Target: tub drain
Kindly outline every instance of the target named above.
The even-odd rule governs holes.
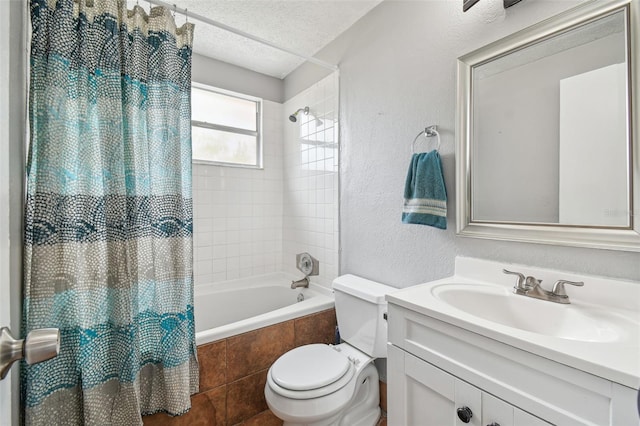
[[[299,293],[297,297],[297,301],[300,302],[304,301],[304,299],[305,299],[303,294],[301,293]]]

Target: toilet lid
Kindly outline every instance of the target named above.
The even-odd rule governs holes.
[[[298,391],[316,389],[332,384],[344,376],[349,369],[350,363],[347,357],[325,344],[312,344],[296,348],[282,355],[271,367],[271,376],[275,383],[286,389]]]

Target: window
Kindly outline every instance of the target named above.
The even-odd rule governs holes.
[[[261,100],[247,96],[195,83],[192,83],[192,160],[199,163],[210,163],[251,167],[261,167],[261,137],[260,133],[261,109]]]

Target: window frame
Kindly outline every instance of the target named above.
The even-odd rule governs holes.
[[[196,159],[192,158],[192,164],[197,164],[254,169],[263,169],[263,113],[263,99],[256,97],[224,89],[198,82],[192,81],[191,86],[201,90],[254,102],[256,103],[256,130],[254,131],[236,127],[204,122],[191,119],[191,127],[197,127],[207,129],[252,136],[256,136],[256,164],[246,164],[230,162]]]

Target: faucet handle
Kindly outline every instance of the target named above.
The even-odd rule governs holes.
[[[561,297],[568,297],[565,289],[564,285],[567,284],[575,286],[584,286],[584,282],[577,282],[565,280],[559,280],[557,281],[556,281],[553,287],[552,292],[554,295]]]
[[[516,284],[513,288],[519,289],[523,289],[526,278],[525,277],[522,273],[518,272],[511,271],[504,269],[503,268],[503,273],[518,276],[518,279]]]

